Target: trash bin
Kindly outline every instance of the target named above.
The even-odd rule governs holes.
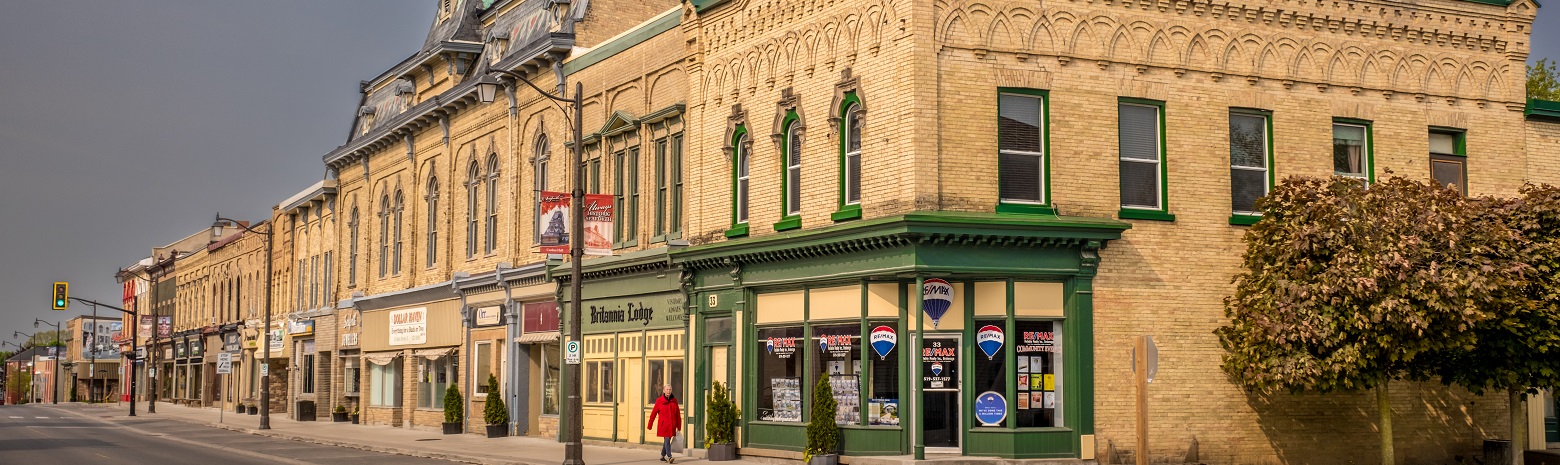
[[[315,401],[299,401],[296,403],[295,414],[296,421],[315,421],[316,419]]]
[[[1483,463],[1488,464],[1510,464],[1513,452],[1511,440],[1495,439],[1485,439],[1483,446],[1483,454],[1484,458]]]

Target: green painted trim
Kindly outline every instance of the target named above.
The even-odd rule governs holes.
[[[741,142],[748,132],[745,125],[738,125],[733,132],[732,138],[729,142],[733,148],[731,179],[731,217],[733,227],[726,232],[727,237],[734,237],[731,231],[741,229],[739,236],[747,234],[746,221],[738,221],[738,188],[742,158],[746,149]],[[751,217],[750,201],[748,215]],[[752,156],[748,153],[750,165]],[[751,184],[748,192],[751,196]]]
[[[800,119],[795,110],[791,110],[786,113],[781,125],[781,153],[779,158],[781,187],[780,194],[781,215],[787,219],[791,216],[788,191],[789,186],[788,175],[788,165],[790,156],[797,148],[791,146],[790,132]],[[783,220],[776,224],[776,230],[780,230],[780,225],[788,221]],[[799,214],[801,208],[797,208]]]
[[[725,231],[724,234],[727,238],[738,238],[747,236],[749,233],[749,229],[747,223],[744,223],[735,225],[731,228]]]
[[[1118,219],[1125,219],[1148,220],[1163,221],[1175,221],[1175,215],[1163,211],[1157,210],[1135,209],[1123,208],[1118,213]]]
[[[677,12],[672,12],[651,21],[643,26],[620,35],[615,40],[599,45],[563,64],[563,71],[566,76],[571,75],[603,61],[672,29],[681,24],[681,14]]]
[[[692,4],[698,13],[702,13],[711,8],[727,3],[730,0],[685,0]]]
[[[860,217],[860,206],[859,201],[855,204],[846,204],[846,184],[845,175],[847,167],[846,157],[847,151],[847,140],[849,121],[848,117],[850,109],[861,104],[861,100],[854,90],[845,94],[840,106],[840,114],[835,116],[840,118],[839,129],[840,133],[838,159],[839,165],[837,201],[839,212],[844,212],[854,205],[856,212],[855,219]],[[854,218],[834,218],[835,222]],[[857,179],[858,184],[861,179]]]
[[[790,215],[781,220],[781,221],[774,224],[774,231],[786,231],[801,228],[802,224],[800,215]]]
[[[995,211],[996,213],[1019,214],[1048,215],[1056,215],[1054,208],[1048,205],[1034,204],[1004,203],[997,204]]]
[[[1041,99],[1041,120],[1043,177],[1042,196],[1040,205],[1049,207],[1051,203],[1051,148],[1049,132],[1050,126],[1049,122],[1050,110],[1049,106],[1050,100],[1048,90],[1021,88],[998,87],[998,119],[1000,120],[1000,95],[1004,93],[1037,97]],[[1000,199],[1000,139],[999,142],[999,171],[999,204],[997,208],[997,212],[1004,212]]]
[[[1229,218],[1229,225],[1247,226],[1252,225],[1261,220],[1262,216],[1258,215],[1232,214]]]
[[[1367,155],[1366,164],[1367,184],[1374,184],[1376,181],[1376,166],[1374,162],[1374,148],[1373,125],[1373,121],[1354,118],[1334,117],[1333,124],[1343,124],[1361,126],[1365,127],[1366,149]]]
[[[1537,118],[1550,119],[1560,121],[1560,101],[1553,101],[1529,98],[1527,101],[1524,111],[1524,115],[1531,118]]]
[[[1136,218],[1140,219],[1154,219],[1170,221],[1174,221],[1174,216],[1169,213],[1168,178],[1168,148],[1166,136],[1167,132],[1166,121],[1166,105],[1164,101],[1129,97],[1118,97],[1118,116],[1120,104],[1127,104],[1151,106],[1157,107],[1159,120],[1158,134],[1159,138],[1159,165],[1160,169],[1159,186],[1161,193],[1159,209],[1154,210],[1164,215],[1153,218]],[[1122,208],[1123,213],[1130,209]],[[1118,141],[1118,161],[1119,157],[1119,139]]]
[[[859,204],[843,205],[840,210],[831,214],[831,220],[838,222],[858,219],[862,218],[862,210]]]

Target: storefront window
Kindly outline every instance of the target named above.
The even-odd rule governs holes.
[[[802,352],[798,350],[803,333],[802,327],[759,328],[756,342],[758,346],[757,419],[762,421],[801,422],[803,383],[801,377],[801,362]]]
[[[488,386],[487,379],[492,375],[491,366],[491,342],[484,341],[474,343],[473,355],[475,360],[472,380],[476,394],[484,394],[488,393]]]
[[[656,398],[662,396],[663,386],[668,384],[672,385],[673,394],[681,402],[686,403],[683,399],[683,379],[684,375],[683,360],[679,359],[648,360],[647,393],[645,400],[646,405],[654,404]]]
[[[456,366],[453,356],[446,356],[433,359],[423,359],[418,388],[418,408],[442,410],[445,393],[450,383],[455,379]]]
[[[837,406],[836,415],[836,422],[840,424],[858,424],[860,420],[860,384],[862,368],[859,322],[833,325],[814,325],[812,350],[815,354],[811,379],[818,379],[827,374]]]
[[[712,317],[705,320],[706,324],[705,333],[705,342],[713,344],[730,343],[733,341],[733,331],[734,325],[732,317]]]
[[[1018,337],[1015,342],[1017,382],[1016,416],[1018,427],[1049,427],[1060,426],[1061,380],[1062,373],[1060,369],[1061,334],[1057,330],[1057,321],[1020,321],[1014,322]]]
[[[301,392],[307,394],[311,394],[315,392],[315,354],[306,354],[301,356],[300,365],[301,371],[302,385]]]
[[[899,426],[899,360],[897,356],[897,324],[893,322],[869,322],[868,327],[867,357],[870,371],[870,387],[865,415],[868,425],[891,426]]]
[[[382,407],[397,407],[401,406],[400,384],[402,363],[401,359],[398,358],[385,365],[372,364],[370,368],[370,382],[371,398],[370,405]]]
[[[353,396],[359,395],[361,382],[360,377],[360,361],[356,358],[345,358],[343,361],[343,387],[345,394]]]
[[[609,361],[590,361],[585,363],[586,391],[586,403],[614,403],[613,374],[615,362]]]
[[[561,377],[560,368],[561,347],[557,342],[541,345],[542,361],[542,370],[544,374],[543,387],[543,400],[542,413],[548,415],[558,415],[558,397]]]
[[[990,391],[1005,396],[1008,364],[1003,346],[1007,339],[1005,327],[1006,320],[975,320],[976,332],[976,351],[968,357],[974,360],[973,391],[977,395]],[[981,426],[1006,426],[1006,419],[995,424],[985,424]]]

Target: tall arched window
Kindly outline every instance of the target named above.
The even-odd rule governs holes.
[[[431,267],[437,262],[438,198],[439,183],[436,177],[430,176],[427,186],[425,199],[427,206],[426,214],[427,218],[426,253],[426,266]]]
[[[490,254],[496,250],[497,208],[497,196],[498,160],[496,154],[490,154],[487,160],[486,198],[485,231],[484,238],[485,252]]]
[[[349,234],[349,268],[348,285],[355,285],[356,281],[356,272],[358,259],[359,245],[359,209],[354,205],[351,211],[348,224]]]
[[[467,215],[466,248],[468,258],[474,257],[477,249],[477,226],[478,222],[477,217],[478,190],[482,180],[477,162],[473,160],[468,167],[467,194]]]
[[[800,181],[801,170],[800,143],[801,145],[800,122],[793,113],[784,126],[783,188],[782,208],[784,217],[789,217],[800,214],[801,180]]]
[[[395,197],[393,214],[394,228],[394,242],[393,273],[398,275],[401,271],[401,267],[403,251],[402,246],[403,242],[402,237],[404,202],[402,191],[396,190]]]
[[[843,182],[842,205],[859,205],[861,184],[860,178],[861,170],[861,107],[859,103],[852,102],[844,112],[842,163]]]
[[[750,164],[749,139],[746,130],[740,130],[735,146],[736,154],[735,185],[735,223],[744,224],[748,222],[749,184]]]
[[[378,274],[381,279],[388,275],[388,264],[390,241],[389,231],[390,229],[391,207],[389,195],[387,194],[382,196],[379,216],[381,221],[381,226],[379,262]]]
[[[539,135],[535,147],[534,183],[533,202],[533,242],[539,243],[541,228],[539,220],[541,216],[540,209],[541,192],[548,191],[548,183],[547,162],[549,147],[548,140],[545,135]]]

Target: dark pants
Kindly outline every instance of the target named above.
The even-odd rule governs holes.
[[[671,442],[672,438],[668,437],[663,437],[663,446],[661,450],[661,457],[671,457]]]

